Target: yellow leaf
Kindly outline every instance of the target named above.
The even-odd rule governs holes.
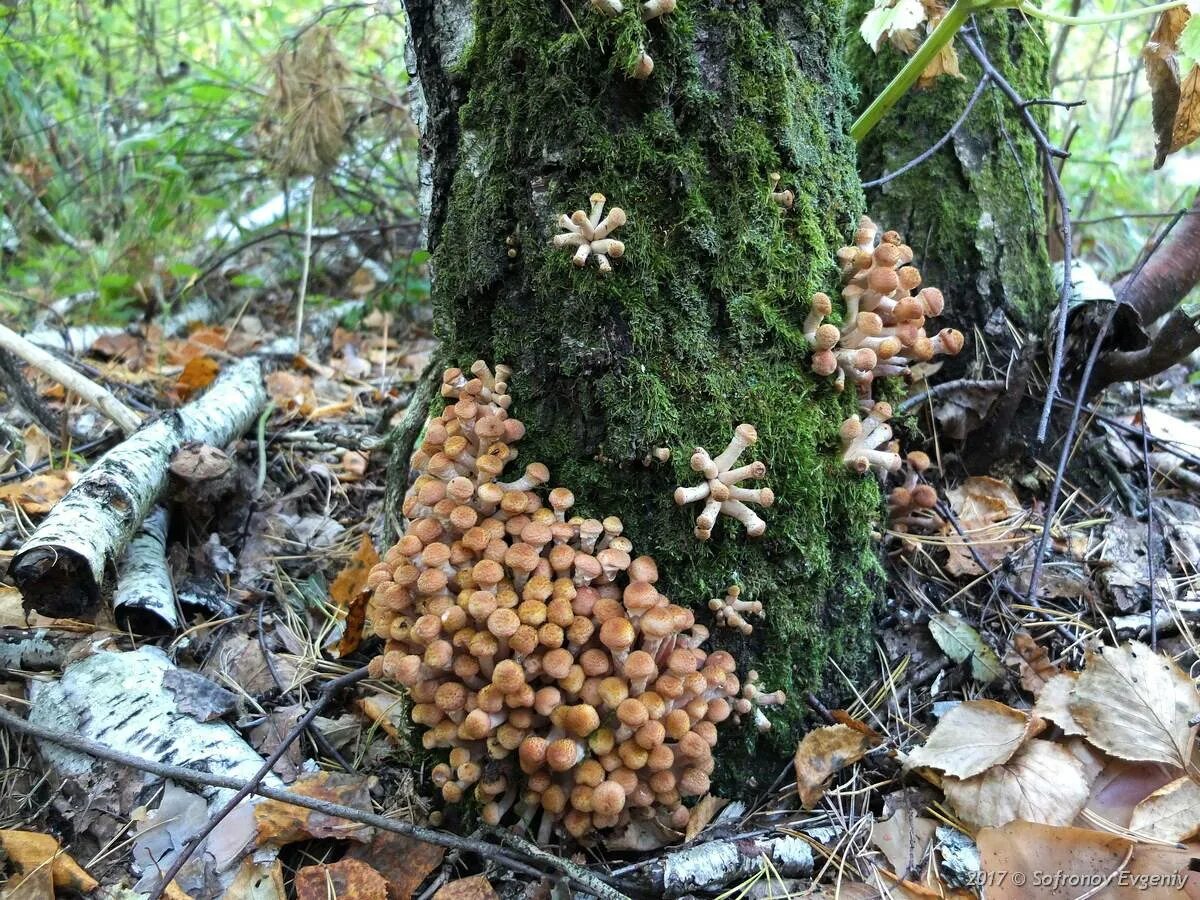
[[[1156,790],[1134,808],[1130,823],[1130,830],[1143,837],[1166,842],[1183,842],[1195,836],[1200,829],[1200,788],[1190,777],[1182,777]]]

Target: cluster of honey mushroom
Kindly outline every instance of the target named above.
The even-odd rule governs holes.
[[[935,287],[920,288],[921,274],[911,263],[915,254],[895,230],[880,234],[878,227],[868,216],[862,216],[853,244],[839,249],[837,256],[843,283],[842,295],[846,309],[842,327],[824,321],[832,312],[832,300],[824,293],[815,294],[803,329],[814,350],[810,369],[819,376],[834,376],[834,387],[841,392],[848,381],[855,386],[866,417],[852,416],[844,422],[841,431],[844,463],[853,471],[897,472],[903,463],[887,422],[893,413],[890,405],[873,400],[872,387],[875,378],[910,375],[912,364],[927,363],[939,355],[956,356],[964,345],[962,333],[949,327],[931,337],[926,333],[926,320],[942,313],[945,303],[942,293]]]
[[[515,481],[499,481],[526,429],[509,414],[508,369],[476,362],[469,372],[449,368],[443,376],[444,412],[430,420],[411,464],[418,474],[402,502],[407,531],[369,575],[369,617],[375,633],[386,640],[383,653],[372,662],[373,674],[406,686],[426,749],[449,749],[449,760],[434,767],[433,777],[447,802],[459,802],[473,790],[486,823],[497,824],[511,809],[526,828],[540,812],[539,838],[546,839],[557,822],[575,838],[640,817],[659,816],[677,828],[688,821],[683,799],[707,793],[719,724],[748,715],[761,729],[771,724],[757,707],[784,702],[782,692],[762,692],[753,673],[739,681],[731,654],[700,649],[709,634],[689,610],[659,594],[656,562],[635,551],[616,516],[599,520],[574,516],[572,491],[557,486],[543,498],[535,489],[549,482],[548,468],[535,461]]]

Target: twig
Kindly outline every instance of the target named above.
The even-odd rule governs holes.
[[[5,385],[9,394],[24,411],[32,418],[50,435],[56,434],[62,430],[62,423],[54,413],[43,403],[39,401],[34,390],[22,375],[21,367],[11,353],[0,349],[0,384]]]
[[[943,136],[929,148],[896,170],[877,179],[862,184],[863,190],[878,187],[891,181],[927,161],[951,140],[965,123],[967,119],[991,80],[991,76],[985,73],[978,83],[964,110],[960,116]]]
[[[115,750],[99,742],[29,722],[0,707],[0,724],[14,731],[123,766],[180,782],[200,784],[218,788],[238,790],[246,786],[247,782],[237,778],[169,764]],[[502,864],[507,863],[511,858],[494,845],[427,828],[348,806],[306,796],[260,783],[250,793],[335,817],[360,823],[436,845],[471,853]],[[582,889],[593,892],[591,885],[579,884],[571,873],[577,867],[542,850],[537,858],[564,874]],[[627,895],[610,890],[607,896],[615,900],[629,900]]]
[[[984,48],[963,31],[959,36],[985,72],[1016,107],[1027,130],[1040,150],[1046,175],[1054,191],[1059,209],[1058,227],[1063,246],[1063,279],[1055,325],[1055,340],[1051,371],[1037,433],[1037,444],[1043,444],[1046,438],[1053,402],[1060,389],[1061,375],[1065,360],[1066,325],[1071,291],[1072,256],[1073,252],[1069,201],[1056,167],[1053,163],[1054,159],[1065,159],[1070,155],[1054,146],[1034,118],[1024,100],[996,68]]]
[[[365,666],[343,675],[327,683],[321,690],[309,709],[286,734],[274,752],[268,757],[255,775],[215,813],[210,816],[205,826],[190,839],[172,864],[161,877],[156,887],[149,892],[149,900],[159,900],[179,872],[209,835],[243,800],[251,794],[272,771],[274,766],[339,691],[369,677],[369,668]]]
[[[27,185],[23,179],[6,164],[0,163],[0,169],[7,177],[13,186],[14,191],[29,207],[40,224],[58,241],[77,253],[85,253],[80,242],[62,228],[43,204],[35,192]]]
[[[1082,408],[1088,395],[1088,388],[1103,342],[1121,304],[1123,296],[1128,287],[1135,282],[1143,269],[1181,218],[1181,214],[1173,218],[1129,278],[1121,285],[1121,292],[1105,318],[1094,340],[1081,376],[1059,459],[1044,512],[1043,526],[1034,560],[1026,600],[1032,603],[1037,594],[1043,562],[1048,544],[1059,495],[1077,430]],[[1053,397],[1047,397],[1048,402],[1053,402]]]
[[[941,383],[913,396],[906,399],[897,406],[896,411],[900,413],[907,412],[927,401],[968,388],[978,389],[986,391],[998,391],[1006,388],[1006,382],[1002,380],[977,380],[965,378]]]
[[[1147,553],[1148,587],[1150,598],[1150,636],[1152,649],[1157,650],[1157,622],[1156,615],[1157,603],[1155,590],[1156,586],[1156,575],[1154,537],[1153,478],[1153,472],[1150,460],[1149,443],[1145,428],[1143,428],[1141,450],[1146,481]],[[1138,381],[1138,392],[1139,414],[1143,424],[1145,419],[1144,389],[1142,383]]]
[[[314,200],[318,182],[314,177],[310,186],[305,211],[304,243],[303,247],[302,266],[298,289],[297,307],[295,333],[296,351],[300,352],[303,328],[304,306],[307,289],[310,268],[313,232],[313,218]]]
[[[629,900],[625,895],[608,885],[595,874],[567,860],[556,856],[509,830],[488,826],[484,830],[498,839],[504,844],[513,847],[532,859],[539,860],[559,870],[597,896],[606,900]]]
[[[93,406],[117,425],[128,436],[141,425],[142,417],[128,407],[105,388],[88,379],[43,349],[33,344],[4,325],[0,325],[0,349],[6,350],[38,369]]]

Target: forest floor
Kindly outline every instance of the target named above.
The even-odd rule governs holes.
[[[53,319],[29,330],[58,335],[58,357],[146,417],[188,402],[240,357],[263,357],[270,404],[228,452],[185,445],[171,465],[169,529],[160,549],[173,592],[169,608],[102,609],[95,622],[30,614],[10,581],[0,583],[0,691],[3,708],[24,716],[40,705],[100,718],[134,695],[155,715],[226,724],[220,740],[244,765],[212,758],[209,772],[242,777],[282,748],[268,785],[359,811],[358,822],[270,799],[218,823],[205,848],[164,891],[172,897],[569,897],[567,882],[610,896],[852,897],[994,897],[1171,896],[1188,879],[1200,813],[1192,745],[1200,700],[1190,675],[1200,662],[1194,626],[1200,618],[1200,388],[1174,369],[1144,393],[1119,387],[1085,416],[1051,524],[1042,520],[1053,469],[1044,465],[964,478],[949,441],[934,442],[927,476],[942,500],[916,525],[880,534],[890,579],[878,632],[878,676],[834,710],[809,697],[814,723],[776,784],[748,800],[701,799],[684,834],[662,829],[588,847],[535,848],[442,807],[415,755],[405,701],[397,686],[377,680],[337,681],[367,661],[362,631],[367,573],[383,550],[386,436],[401,419],[436,347],[422,306],[391,315],[350,306],[309,310],[311,330],[299,349],[287,345],[294,314],[289,291],[265,292],[219,324],[194,322],[168,337],[159,321],[89,335]],[[0,867],[9,878],[6,896],[39,898],[100,887],[108,897],[156,894],[163,873],[221,805],[198,785],[162,781],[114,762],[67,754],[14,729],[0,729]],[[0,402],[6,452],[0,456],[0,575],[29,534],[88,466],[122,439],[118,428],[52,377],[21,367]],[[116,695],[107,698],[83,671],[110,650],[123,650]],[[374,814],[459,836],[451,848],[366,823]],[[192,740],[188,733],[144,739],[136,723],[123,744],[135,757]],[[343,297],[370,293],[373,276],[360,266],[337,288]],[[1035,577],[1033,563],[1047,527],[1047,557]]]

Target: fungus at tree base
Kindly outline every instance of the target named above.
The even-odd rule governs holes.
[[[402,502],[408,528],[369,575],[371,627],[387,644],[371,665],[374,674],[406,685],[413,699],[412,719],[427,729],[422,739],[426,749],[449,748],[450,758],[431,773],[447,802],[460,802],[472,790],[486,822],[498,823],[511,809],[527,827],[540,812],[539,838],[546,839],[556,822],[575,838],[640,817],[663,816],[676,828],[687,822],[684,799],[707,793],[719,723],[751,715],[759,729],[770,723],[758,707],[784,702],[782,692],[762,692],[752,672],[742,684],[730,653],[700,649],[709,633],[686,608],[670,603],[655,587],[660,574],[651,556],[636,556],[618,518],[595,520],[569,515],[576,498],[564,487],[553,488],[544,500],[534,490],[550,480],[546,466],[531,462],[520,479],[498,482],[525,428],[508,414],[507,369],[476,363],[469,374],[447,369],[441,391],[451,402],[429,424],[411,463],[419,473]]]
[[[696,520],[695,535],[701,540],[709,540],[719,514],[741,521],[750,537],[761,537],[766,529],[766,522],[745,504],[751,503],[769,508],[774,502],[774,495],[770,488],[749,489],[736,486],[743,481],[765,477],[766,465],[759,461],[733,468],[741,454],[746,448],[757,443],[758,435],[753,425],[741,424],[735,429],[735,433],[726,449],[714,460],[703,447],[696,447],[690,461],[691,469],[705,477],[701,484],[690,487],[681,486],[676,489],[674,496],[675,503],[681,506],[704,499],[705,506]]]

